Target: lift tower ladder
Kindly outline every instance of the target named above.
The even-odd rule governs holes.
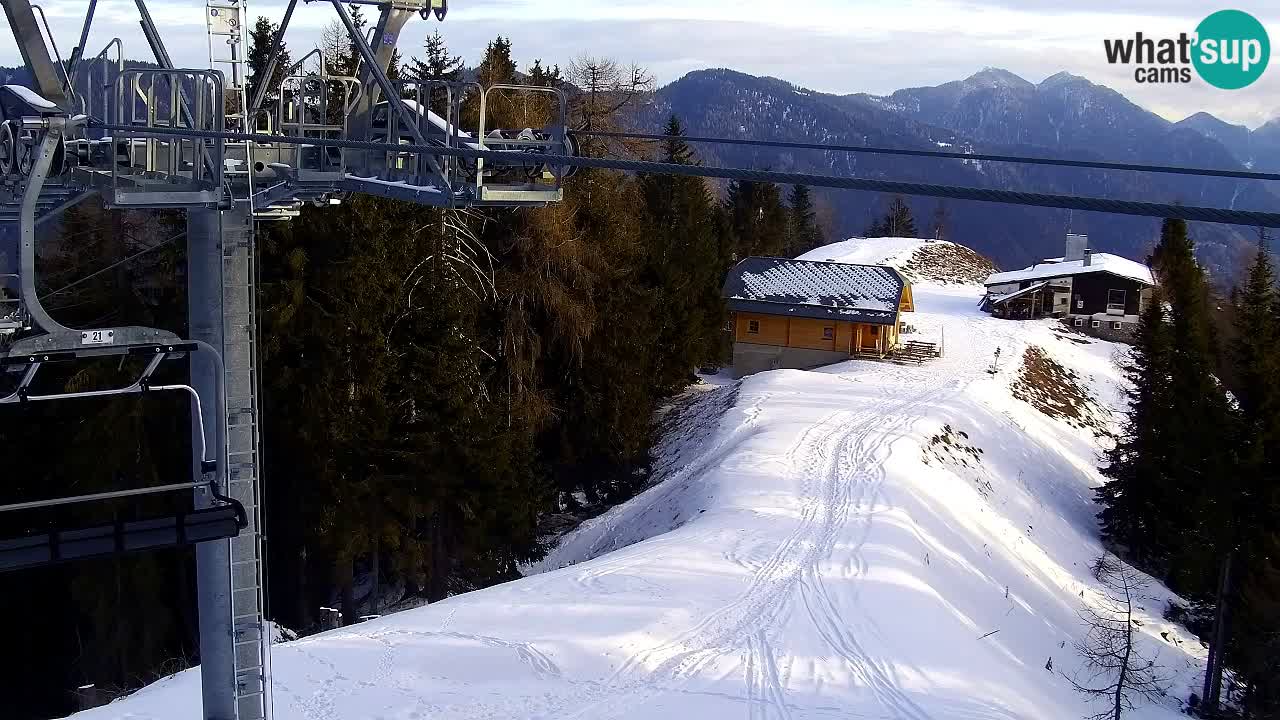
[[[231,543],[231,581],[238,720],[269,720],[271,707],[269,672],[270,629],[264,617],[265,593],[264,558],[261,528],[259,365],[258,360],[257,310],[255,299],[254,226],[251,209],[243,202],[221,212],[222,260],[224,385],[227,393],[227,471],[228,493],[245,507],[249,524]]]
[[[222,348],[227,405],[226,428],[228,494],[244,506],[249,524],[231,541],[230,558],[232,627],[233,632],[237,720],[270,720],[271,709],[269,662],[271,633],[265,618],[265,565],[261,529],[259,366],[257,348],[257,319],[255,296],[255,238],[253,216],[253,142],[244,141],[240,155],[224,168],[231,205],[217,213],[221,238]],[[209,0],[206,7],[210,68],[223,71],[227,104],[226,123],[245,133],[254,129],[248,110],[245,34],[249,8],[244,0]]]

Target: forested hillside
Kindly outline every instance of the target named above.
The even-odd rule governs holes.
[[[568,181],[564,203],[533,210],[449,211],[358,195],[335,207],[305,207],[298,219],[258,227],[269,616],[304,634],[403,605],[421,604],[517,577],[517,565],[540,558],[547,534],[633,493],[647,482],[655,408],[690,382],[696,367],[719,364],[725,353],[720,283],[735,255],[803,251],[823,241],[807,189],[743,183],[722,201],[699,179],[586,171]],[[197,661],[191,553],[171,552],[27,572],[22,593],[0,593],[0,616],[27,618],[12,638],[30,649],[4,676],[26,688],[4,717],[47,718],[125,692]],[[170,398],[0,408],[0,446],[27,448],[6,470],[8,500],[171,482],[187,473],[186,404]],[[106,211],[93,199],[72,210],[41,247],[40,279],[55,315],[74,326],[137,323],[185,331],[183,220],[179,214]],[[646,75],[604,59],[584,59],[568,68],[518,67],[509,41],[498,37],[474,68],[479,81],[564,85],[576,121],[609,128],[648,90]],[[441,78],[457,72],[461,65],[437,35],[401,72]],[[41,517],[0,517],[5,537],[45,527],[88,524],[104,518],[70,508]],[[680,120],[667,118],[668,143],[644,151],[671,163],[700,161],[680,139]],[[105,518],[126,520],[190,501],[179,498],[112,504]],[[545,123],[538,105],[491,106],[503,127]],[[109,366],[63,380],[83,386],[130,369]]]

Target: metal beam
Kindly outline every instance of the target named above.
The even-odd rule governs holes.
[[[383,69],[377,63],[377,59],[366,41],[354,24],[342,1],[343,0],[331,0],[354,45],[360,54],[366,66],[385,95],[391,107],[395,109],[401,121],[410,131],[416,144],[425,146],[426,142],[419,127],[421,117],[410,111],[399,96]]]
[[[39,148],[39,154],[28,178],[21,205],[19,222],[20,234],[19,264],[20,270],[20,290],[23,306],[36,326],[48,333],[72,331],[53,319],[44,308],[36,291],[36,224],[35,211],[45,182],[51,169],[53,158],[63,138],[63,128],[66,121],[62,118],[48,118],[48,125]]]
[[[75,93],[75,81],[77,77],[77,68],[84,54],[93,18],[96,10],[97,0],[89,0],[89,4],[83,24],[78,44],[72,50],[68,65],[67,72],[72,86],[68,91]]]
[[[43,35],[36,20],[33,8],[29,0],[4,0],[3,5],[18,48],[23,58],[26,67],[32,74],[36,91],[43,97],[68,112],[75,112],[64,90],[59,70],[51,57]]]
[[[385,73],[388,69],[398,43],[399,36],[404,26],[414,15],[415,11],[396,8],[393,4],[383,5],[373,38],[378,44],[375,54],[376,65]],[[366,87],[368,100],[366,105],[370,110],[379,101],[380,90],[370,82],[373,73],[367,62],[361,69],[360,78],[362,85]]]

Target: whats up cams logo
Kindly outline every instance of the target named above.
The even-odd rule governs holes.
[[[1238,10],[1223,10],[1209,15],[1198,25],[1194,34],[1181,33],[1175,38],[1151,38],[1138,31],[1133,38],[1103,40],[1107,61],[1111,64],[1135,65],[1134,78],[1136,82],[1162,84],[1191,83],[1193,70],[1207,83],[1220,89],[1239,89],[1250,85],[1258,79],[1266,68],[1271,54],[1269,38],[1263,25],[1253,16]]]

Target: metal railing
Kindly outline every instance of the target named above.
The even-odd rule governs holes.
[[[116,79],[125,71],[122,42],[118,37],[108,42],[100,52],[88,60],[87,92],[84,96],[84,113],[94,118],[96,113],[100,113],[102,117],[111,117],[116,114],[117,103],[115,92]],[[108,56],[114,47],[115,53],[114,64]],[[71,77],[73,83],[79,79],[79,71]],[[94,83],[94,74],[100,75],[100,82]],[[85,61],[81,60],[79,67],[83,66]]]
[[[498,84],[485,89],[480,98],[478,144],[482,150],[511,150],[538,151],[547,155],[571,155],[565,132],[565,124],[567,116],[567,100],[563,92],[556,88],[537,86]],[[550,124],[542,131],[542,139],[531,137],[508,138],[504,136],[492,137],[486,130],[490,97],[494,92],[501,93],[550,94],[554,98],[556,106],[554,115],[548,119]],[[548,166],[537,159],[535,153],[527,163],[520,166],[529,180],[523,183],[490,183],[494,190],[551,190],[558,193],[561,189],[563,177],[568,173],[566,168]],[[485,200],[485,158],[476,158],[475,198]],[[554,182],[548,184],[537,184],[533,181],[545,173],[550,173]]]
[[[440,147],[451,148],[461,147],[469,139],[475,140],[471,145],[479,148],[478,139],[461,130],[461,104],[471,91],[483,93],[480,83],[437,80],[412,80],[398,83],[401,98],[415,115],[418,133]],[[459,179],[473,175],[474,171],[468,171],[462,158],[451,156],[432,157],[405,151],[389,150],[384,153],[386,167],[393,176],[408,176],[412,178],[435,175],[443,181],[444,190],[452,192]],[[412,144],[412,135],[404,136],[401,118],[398,113],[392,112],[389,104],[384,103],[373,109],[369,139],[381,138],[393,145]],[[443,118],[432,111],[432,105],[442,92],[445,112]],[[381,108],[386,114],[385,126],[378,126],[378,115]]]
[[[349,118],[363,97],[363,89],[358,79],[352,76],[329,75],[322,50],[314,49],[290,67],[281,81],[274,119],[275,131],[283,135],[305,138],[336,139],[347,138]],[[346,153],[340,149],[332,153],[323,147],[305,144],[295,144],[291,151],[293,158],[292,166],[299,172],[323,172],[346,173]],[[303,72],[306,62],[313,58],[318,58],[318,69],[314,72]],[[341,95],[336,106],[334,95]]]
[[[197,69],[152,69],[135,68],[122,70],[116,79],[115,92],[117,124],[141,129],[162,128],[223,132],[225,108],[223,75],[220,71]],[[123,150],[124,164],[132,172],[164,173],[172,177],[189,177],[193,184],[216,188],[222,187],[226,139],[178,135],[161,138],[140,134],[136,136],[127,131],[117,131],[113,136],[119,152]],[[119,188],[121,159],[117,157],[111,165],[112,183]]]

